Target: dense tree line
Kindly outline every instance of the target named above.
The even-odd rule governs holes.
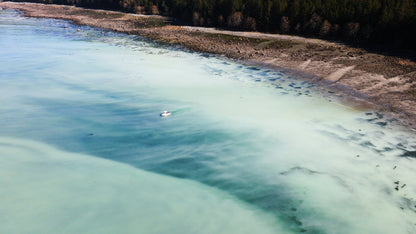
[[[374,42],[387,44],[395,47],[416,48],[416,0],[33,0],[38,2],[75,5],[85,7],[111,9],[148,14],[160,14],[174,17],[194,25],[203,26],[212,26],[240,30],[252,30],[312,36],[324,38],[332,38],[358,42]]]

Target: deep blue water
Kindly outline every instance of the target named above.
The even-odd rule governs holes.
[[[63,232],[128,233],[404,233],[416,233],[416,188],[414,168],[416,164],[414,157],[403,157],[416,151],[415,134],[395,125],[395,121],[375,112],[356,110],[324,97],[315,89],[314,84],[267,69],[246,66],[221,58],[193,53],[150,42],[142,38],[89,27],[82,27],[60,20],[26,18],[11,10],[0,10],[0,165],[0,208],[0,233],[25,233],[35,230],[42,233],[55,233],[64,226]],[[166,118],[158,117],[162,110],[172,110],[172,115]]]

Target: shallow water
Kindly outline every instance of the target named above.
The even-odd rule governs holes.
[[[0,16],[0,233],[54,233],[58,232],[111,233],[405,233],[416,233],[415,134],[395,125],[396,120],[387,118],[378,113],[354,110],[320,94],[312,84],[271,70],[249,67],[220,58],[188,52],[147,41],[142,38],[86,27],[77,32],[77,27],[65,21],[45,19],[31,19],[22,17],[14,11],[2,10]],[[173,111],[168,118],[158,117],[162,110]]]

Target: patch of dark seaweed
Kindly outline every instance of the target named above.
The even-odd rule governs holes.
[[[416,158],[416,151],[405,151],[401,156],[401,157],[405,157]]]

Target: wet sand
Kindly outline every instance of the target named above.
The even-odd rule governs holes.
[[[0,2],[0,7],[17,9],[23,11],[25,16],[63,19],[72,21],[77,24],[102,28],[130,34],[136,34],[162,43],[166,43],[199,52],[215,54],[237,60],[247,64],[268,67],[294,75],[302,79],[319,83],[323,93],[340,100],[357,109],[374,109],[388,114],[399,119],[401,123],[412,128],[416,128],[416,62],[409,59],[385,55],[347,46],[343,44],[316,39],[311,39],[293,36],[252,32],[240,32],[220,30],[208,28],[180,26],[172,25],[169,18],[158,16],[148,16],[110,11],[85,9],[71,6],[37,4],[33,3],[22,3]]]

